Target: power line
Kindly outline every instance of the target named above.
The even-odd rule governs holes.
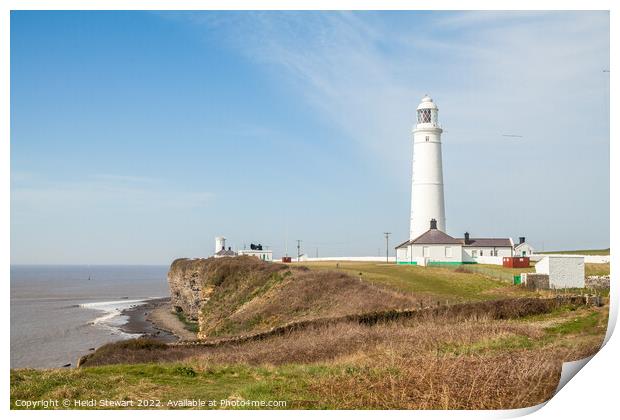
[[[386,263],[389,263],[389,234],[390,236],[391,232],[384,232],[385,237],[386,241]]]

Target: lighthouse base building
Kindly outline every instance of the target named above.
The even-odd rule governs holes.
[[[429,228],[426,232],[416,238],[404,242],[396,246],[396,264],[427,265],[453,265],[477,263],[489,263],[494,264],[501,263],[503,257],[512,257],[514,252],[513,242],[511,238],[476,238],[470,237],[469,233],[465,233],[464,238],[455,238],[438,229],[434,218],[430,223]]]

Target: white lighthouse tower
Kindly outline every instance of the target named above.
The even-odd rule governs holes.
[[[445,215],[442,164],[441,139],[442,130],[438,123],[438,108],[431,98],[426,94],[417,108],[417,123],[413,131],[413,139],[414,143],[413,152],[412,199],[411,212],[410,239],[415,239],[429,229],[431,220],[436,219],[436,228],[445,233]]]

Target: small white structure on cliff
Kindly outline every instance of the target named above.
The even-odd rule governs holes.
[[[264,261],[273,261],[272,250],[268,249],[263,249],[263,246],[260,244],[254,245],[256,244],[251,244],[249,249],[240,250],[238,254],[241,255],[245,255],[252,256]]]
[[[554,288],[581,288],[585,287],[585,265],[583,256],[547,255],[535,265],[536,273],[549,275],[549,287]]]
[[[223,249],[225,249],[226,242],[226,238],[222,236],[219,236],[215,237],[215,246],[214,253],[217,253]]]
[[[215,249],[214,256],[215,258],[226,257],[232,257],[237,255],[237,253],[231,250],[231,246],[226,250],[226,238],[222,236],[215,237]]]

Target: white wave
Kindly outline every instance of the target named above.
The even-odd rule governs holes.
[[[102,327],[111,331],[112,335],[116,335],[125,338],[135,338],[140,336],[142,334],[133,334],[124,332],[119,328],[123,325],[127,323],[128,319],[127,315],[122,315],[122,311],[137,306],[145,304],[147,300],[154,299],[151,298],[131,300],[127,299],[114,301],[92,302],[80,304],[79,307],[103,312],[103,315],[96,318],[89,324]]]

